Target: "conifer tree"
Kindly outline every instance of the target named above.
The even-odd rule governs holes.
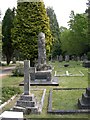
[[[52,7],[47,7],[46,11],[47,9],[47,14],[50,20],[50,27],[52,34],[53,38],[54,38],[52,51],[52,55],[53,57],[57,55],[60,55],[61,53],[61,48],[60,35],[60,31],[59,26],[56,15]]]
[[[3,42],[2,49],[3,53],[6,57],[7,64],[9,64],[11,60],[11,58],[13,54],[12,38],[11,37],[11,30],[13,27],[13,22],[15,14],[14,11],[15,10],[14,7],[12,11],[10,8],[8,8],[3,19],[2,24],[2,37],[3,35],[2,42]]]
[[[49,53],[52,45],[52,37],[50,29],[49,20],[49,18],[47,16],[45,7],[43,2],[20,2],[18,1],[17,5],[16,16],[14,22],[14,29],[12,30],[13,44],[16,50],[17,49],[22,55],[23,59],[29,59],[31,61],[31,65],[33,62],[35,57],[36,59],[38,54],[37,43],[38,35],[40,32],[44,32],[46,37],[46,46],[47,54]]]

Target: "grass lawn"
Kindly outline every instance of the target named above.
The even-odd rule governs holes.
[[[85,90],[53,90],[52,97],[52,101],[53,99],[52,104],[52,109],[55,110],[77,110],[78,109],[77,105],[77,101],[78,99],[81,95],[81,94],[85,92]]]
[[[29,118],[53,118],[51,119],[58,118],[82,118],[82,119],[83,120],[83,118],[86,118],[90,117],[90,115],[86,114],[71,114],[63,115],[49,114],[47,113],[48,101],[49,92],[51,88],[86,88],[88,85],[88,75],[87,73],[88,69],[83,67],[82,68],[82,63],[80,62],[71,61],[67,64],[69,64],[69,67],[63,67],[65,63],[66,62],[58,62],[56,61],[55,63],[51,63],[49,61],[49,65],[50,64],[54,67],[53,75],[54,75],[54,71],[66,71],[66,70],[70,71],[74,71],[74,73],[78,74],[78,71],[82,71],[84,74],[84,75],[82,78],[81,76],[77,77],[58,77],[59,86],[55,87],[57,86],[31,86],[32,90],[34,88],[38,88],[43,89],[41,88],[46,88],[46,93],[44,103],[43,109],[42,113],[38,115],[39,114],[34,115],[36,114],[25,115],[24,117]],[[67,109],[72,110],[77,109],[77,106],[76,105],[78,101],[79,100],[77,99],[81,97],[83,92],[85,91],[83,90],[69,90],[71,91],[60,90],[58,91],[54,90],[53,93],[53,109],[58,109],[58,108],[62,109],[66,109],[67,111]],[[8,86],[18,86],[20,82],[22,82],[24,78],[22,77],[15,77],[9,76],[2,79],[2,85],[7,87]],[[40,91],[38,92],[34,91],[30,91],[36,95],[39,100],[40,97],[38,96],[41,96],[42,92]],[[23,92],[23,87],[20,87],[22,90]]]

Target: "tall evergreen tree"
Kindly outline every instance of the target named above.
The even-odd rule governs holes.
[[[87,35],[88,43],[87,44],[88,52],[90,52],[90,0],[88,0],[87,7],[88,5],[88,9],[86,10],[88,21],[88,30]]]
[[[45,7],[43,2],[19,2],[18,0],[17,7],[16,15],[14,23],[14,28],[12,32],[13,42],[14,47],[15,45],[15,49],[17,49],[22,55],[23,59],[30,59],[32,65],[35,57],[36,59],[38,54],[37,43],[38,35],[40,32],[44,32],[46,37],[46,46],[47,54],[49,53],[52,45],[52,37],[50,29],[49,20],[49,18],[47,16]]]
[[[47,9],[47,14],[50,20],[50,27],[52,34],[52,35],[54,39],[53,43],[52,54],[54,56],[62,54],[61,53],[61,47],[60,36],[60,32],[59,25],[57,20],[56,15],[53,9],[54,8],[48,7],[47,7],[46,11]]]
[[[10,8],[8,8],[3,19],[2,24],[2,31],[3,39],[2,37],[3,46],[2,44],[3,53],[6,57],[7,63],[8,65],[10,63],[13,52],[12,40],[11,35],[11,30],[13,27],[14,12],[14,8],[12,11]]]

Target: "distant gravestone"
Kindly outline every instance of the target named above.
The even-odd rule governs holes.
[[[59,56],[57,54],[57,62],[59,60]]]
[[[80,61],[80,57],[78,55],[77,57],[77,61]]]
[[[88,59],[87,55],[85,53],[83,56],[83,61],[87,61]]]
[[[59,62],[62,62],[63,60],[63,56],[61,54],[59,57]]]
[[[65,61],[68,62],[69,62],[69,55],[65,55]]]
[[[13,60],[13,64],[16,64],[16,58],[14,56]]]

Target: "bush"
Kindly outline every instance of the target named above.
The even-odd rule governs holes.
[[[24,76],[24,65],[21,63],[20,63],[16,65],[16,67],[12,72],[14,76]]]
[[[21,92],[20,88],[18,87],[3,87],[2,90],[2,103],[6,102],[6,101],[12,97],[12,96],[16,94],[20,94]]]
[[[90,59],[90,52],[87,53],[88,59],[89,61]]]

